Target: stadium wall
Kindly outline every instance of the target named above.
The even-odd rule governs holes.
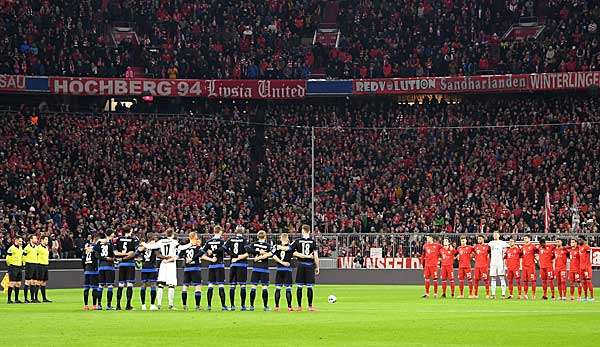
[[[422,284],[422,270],[416,269],[402,269],[398,270],[374,269],[342,269],[330,268],[326,269],[322,268],[320,274],[317,279],[317,284],[374,284],[397,285],[418,285]],[[79,261],[56,261],[49,271],[49,288],[78,288],[82,286],[83,280],[83,271],[81,270]],[[600,271],[596,270],[594,273],[594,285],[600,288]],[[178,268],[178,282],[182,284],[183,276],[183,270]],[[271,283],[274,283],[275,272],[273,269],[270,273]],[[203,270],[202,277],[204,281],[207,279],[207,270]],[[140,274],[138,271],[136,275],[138,284]],[[5,271],[4,269],[0,272],[0,276],[4,276]],[[75,269],[73,265],[78,265]]]

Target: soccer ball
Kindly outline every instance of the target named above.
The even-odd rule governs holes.
[[[334,295],[329,295],[328,300],[329,303],[332,304],[336,302],[337,300],[336,296]]]

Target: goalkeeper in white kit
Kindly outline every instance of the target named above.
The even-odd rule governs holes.
[[[494,232],[493,236],[493,240],[488,243],[491,252],[490,263],[491,292],[491,298],[494,299],[496,295],[497,276],[500,278],[501,286],[502,298],[504,299],[506,296],[506,283],[505,276],[506,270],[504,260],[505,251],[509,246],[507,242],[500,240],[500,235],[498,232]]]

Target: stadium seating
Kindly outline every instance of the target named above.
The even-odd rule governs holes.
[[[599,157],[599,100],[585,96],[466,98],[458,104],[433,101],[409,106],[392,101],[358,99],[328,103],[271,103],[262,107],[269,127],[247,123],[250,112],[233,112],[207,118],[54,114],[41,117],[37,127],[21,114],[1,117],[0,138],[0,214],[4,234],[40,231],[51,232],[61,256],[72,256],[91,232],[137,220],[140,231],[158,231],[168,224],[184,231],[197,230],[203,233],[211,222],[224,225],[229,232],[235,224],[243,224],[253,231],[264,229],[271,233],[298,229],[300,223],[311,221],[311,128],[315,126],[315,214],[318,233],[418,232],[455,233],[499,230],[505,233],[543,232],[544,195],[548,190],[552,206],[552,232],[570,232],[576,195],[581,232],[597,232],[600,188],[600,169],[593,165]],[[331,240],[324,240],[329,252],[339,246]],[[554,124],[562,125],[522,126],[518,124]]]
[[[473,74],[595,70],[600,68],[597,28],[600,8],[596,1],[545,1],[523,0],[501,1],[433,0],[411,1],[340,1],[337,19],[326,7],[322,25],[341,32],[338,47],[313,42],[313,36],[321,20],[323,0],[291,1],[271,0],[267,2],[202,0],[198,1],[72,1],[23,1],[1,0],[0,12],[3,20],[0,24],[0,74],[122,77],[126,75],[168,78],[253,79],[307,78],[312,74],[337,78],[466,75]],[[515,35],[503,35],[523,20],[541,30],[539,36],[520,39]]]

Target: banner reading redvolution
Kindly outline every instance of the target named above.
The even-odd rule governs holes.
[[[338,257],[338,268],[341,269],[366,268],[369,269],[422,269],[421,262],[419,258],[412,258],[408,257],[404,258],[374,258],[370,257],[364,258],[364,266],[358,268],[354,262],[355,257]]]
[[[184,80],[162,79],[137,79],[115,78],[84,78],[62,77],[49,77],[49,89],[51,93],[60,94],[97,96],[118,96],[141,95],[195,97],[243,99],[299,99],[306,97],[306,80]]]
[[[555,73],[498,75],[440,77],[373,79],[353,80],[353,94],[363,95],[368,94],[414,94],[447,93],[517,92],[522,91],[548,91],[574,89],[584,89],[593,86],[600,86],[600,71],[578,72]]]
[[[19,75],[0,75],[0,92],[19,91],[26,91],[26,77]]]

